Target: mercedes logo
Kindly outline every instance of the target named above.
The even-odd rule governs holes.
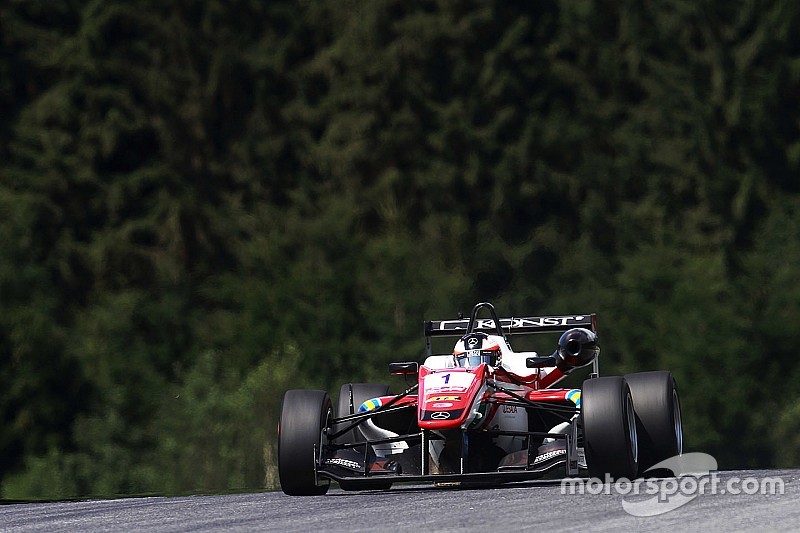
[[[476,337],[472,337],[468,339],[467,343],[470,348],[474,348],[478,343],[479,341]]]
[[[448,412],[443,412],[439,411],[441,412],[435,412],[431,414],[431,419],[438,420],[444,420],[450,418],[450,413]]]

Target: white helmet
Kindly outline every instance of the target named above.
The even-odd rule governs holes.
[[[501,351],[500,344],[485,333],[479,332],[467,334],[460,338],[455,345],[453,353],[459,367],[472,368],[484,363],[494,367],[498,366],[501,362]]]

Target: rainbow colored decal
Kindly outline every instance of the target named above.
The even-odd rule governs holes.
[[[565,399],[574,403],[577,407],[581,407],[581,389],[572,389],[565,394]]]
[[[382,405],[381,398],[374,398],[363,403],[358,409],[357,413],[362,413],[370,411],[376,409]]]

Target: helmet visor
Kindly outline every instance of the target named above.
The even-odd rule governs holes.
[[[493,366],[496,365],[498,350],[468,350],[456,355],[455,356],[458,366],[464,368],[473,368],[478,366],[483,363]]]

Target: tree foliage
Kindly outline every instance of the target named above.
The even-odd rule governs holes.
[[[487,3],[468,0],[271,2],[54,0],[48,3],[8,2],[0,7],[0,315],[0,497],[15,498],[230,490],[274,485],[274,428],[282,394],[287,388],[313,387],[336,391],[343,381],[384,380],[385,362],[422,357],[421,320],[451,317],[486,299],[510,315],[596,311],[600,315],[604,373],[670,368],[680,384],[688,448],[715,454],[722,467],[796,465],[800,370],[792,349],[798,344],[800,260],[800,51],[793,31],[800,22],[800,7],[789,1],[743,2],[664,0],[645,7],[633,2],[552,1]]]

